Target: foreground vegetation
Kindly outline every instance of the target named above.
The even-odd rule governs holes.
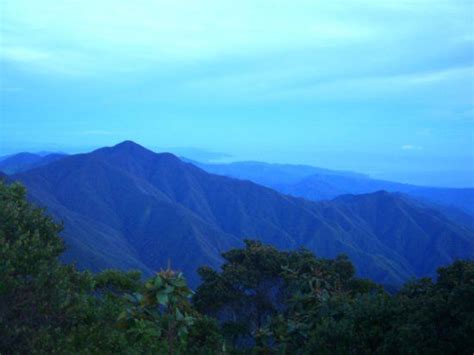
[[[0,182],[0,353],[90,353],[221,354],[235,353],[328,354],[365,354],[370,353],[393,354],[472,354],[474,350],[474,261],[458,261],[440,270],[437,281],[422,279],[409,282],[396,295],[390,295],[373,282],[355,277],[354,267],[346,257],[340,256],[333,260],[319,259],[306,250],[284,252],[255,241],[246,241],[244,248],[223,253],[224,263],[220,272],[204,267],[199,270],[203,283],[193,294],[181,274],[170,270],[161,271],[147,281],[143,281],[139,273],[111,270],[96,274],[78,271],[71,265],[64,265],[58,260],[65,247],[58,235],[61,228],[49,217],[26,201],[24,188],[17,184],[7,186]]]

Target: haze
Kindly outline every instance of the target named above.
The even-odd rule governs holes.
[[[0,2],[1,45],[0,58],[1,81],[0,154],[46,150],[72,152],[83,151],[129,139],[151,148],[179,152],[204,152],[215,159],[222,156],[229,160],[255,160],[286,163],[302,163],[334,169],[352,170],[395,181],[442,186],[474,186],[474,72],[473,68],[474,10],[472,1],[314,1],[137,1],[102,0],[98,1],[4,0]]]

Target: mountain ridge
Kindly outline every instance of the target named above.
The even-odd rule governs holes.
[[[37,154],[25,152],[22,152],[14,155],[7,156],[0,161],[0,171],[1,171],[7,174],[13,174],[33,169],[50,163],[61,159],[67,155],[60,153],[51,153],[44,155]]]
[[[249,165],[239,163],[221,164],[206,164],[195,162],[200,167],[209,172],[235,178],[249,180],[274,189],[282,193],[298,197],[302,197],[313,201],[330,200],[344,194],[361,194],[374,192],[382,190],[405,193],[421,201],[457,208],[474,216],[474,188],[449,188],[414,185],[389,181],[374,179],[362,174],[354,173],[347,173],[317,168],[319,172],[315,173],[304,172],[300,171],[296,178],[294,174],[289,180],[287,176],[288,172],[283,170],[288,166],[293,170],[298,167],[294,165],[276,165],[276,168],[266,163],[256,163]]]
[[[129,141],[113,147],[102,148],[90,153],[70,156],[44,166],[13,176],[26,185],[32,198],[40,204],[48,206],[57,217],[65,220],[64,238],[73,248],[65,259],[88,260],[91,248],[97,254],[106,253],[96,270],[108,266],[117,266],[116,259],[125,259],[117,265],[123,268],[137,267],[147,272],[166,266],[169,260],[189,276],[192,284],[197,285],[196,267],[205,264],[216,267],[220,264],[220,253],[232,247],[239,246],[245,238],[258,239],[284,249],[308,248],[320,256],[331,257],[345,251],[352,259],[362,276],[370,277],[387,284],[399,285],[408,278],[419,275],[419,270],[408,259],[404,259],[384,244],[385,240],[376,234],[377,230],[355,210],[336,202],[317,203],[281,194],[271,189],[254,183],[211,174],[168,153],[157,154]],[[443,233],[439,236],[453,235],[455,247],[446,258],[442,258],[437,246],[424,242],[441,261],[474,254],[474,241],[473,232],[460,226],[447,224],[444,220],[432,219]],[[113,242],[110,238],[117,240],[118,249],[115,256]],[[408,220],[402,213],[397,218]],[[433,268],[434,263],[430,262],[428,268]],[[411,223],[411,230],[418,231]],[[419,207],[413,206],[413,210],[419,211]]]

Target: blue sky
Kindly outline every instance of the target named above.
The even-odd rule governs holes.
[[[377,177],[414,183],[447,186],[474,186],[474,135],[473,2],[453,0],[341,1],[240,1],[62,0],[0,0],[1,68],[0,154],[23,150],[44,150],[81,151],[130,139],[159,150],[178,150],[183,147],[230,154],[232,159],[311,164],[329,168],[357,170]]]

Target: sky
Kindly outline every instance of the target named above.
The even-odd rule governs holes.
[[[130,139],[155,150],[198,152],[215,158],[307,164],[328,168],[358,171],[379,178],[426,185],[474,187],[474,2],[470,0],[346,0],[335,1],[319,0],[162,1],[142,0],[0,0],[0,155],[21,151],[49,151],[80,152]]]

